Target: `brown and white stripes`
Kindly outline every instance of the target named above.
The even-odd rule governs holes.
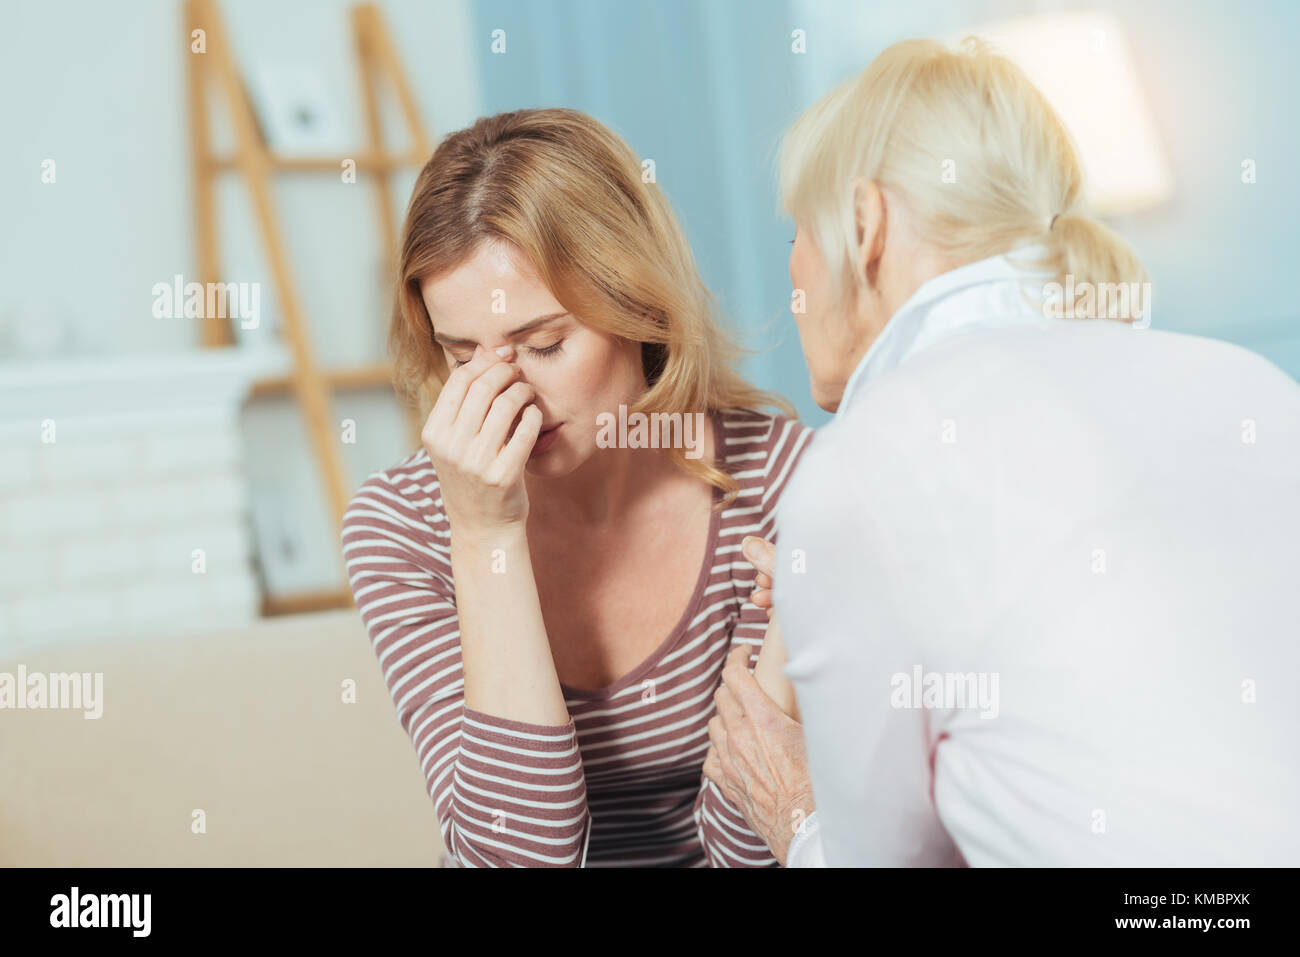
[[[749,644],[754,665],[766,631],[766,612],[749,602],[755,572],[739,551],[747,534],[775,539],[778,499],[814,430],[785,417],[744,408],[713,413],[726,468],[740,483],[740,494],[727,509],[713,512],[708,553],[691,602],[672,632],[645,662],[610,686],[596,690],[563,688],[571,720],[563,726],[544,726],[504,719],[465,707],[448,526],[434,469],[422,449],[392,468],[372,474],[355,494],[344,517],[342,547],[351,587],[401,722],[415,746],[448,852],[463,866],[776,866],[776,861],[738,812],[702,774],[713,701],[727,653],[737,643]]]

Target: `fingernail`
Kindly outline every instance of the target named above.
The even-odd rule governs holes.
[[[495,350],[496,355],[505,358],[511,353],[512,349],[508,346],[502,346]]]
[[[475,350],[473,358],[477,358],[481,354],[482,350],[481,345],[476,344]]]

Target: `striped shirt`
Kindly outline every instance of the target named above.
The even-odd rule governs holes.
[[[609,686],[591,691],[561,686],[571,720],[555,727],[506,719],[465,707],[449,533],[437,478],[424,449],[369,477],[351,500],[343,521],[342,547],[351,587],[402,725],[414,744],[452,864],[463,866],[777,866],[766,846],[701,770],[710,743],[707,729],[727,653],[737,644],[749,645],[752,668],[766,634],[767,612],[749,601],[756,574],[739,549],[747,534],[775,540],[777,501],[814,430],[792,419],[744,408],[712,413],[721,467],[737,480],[741,491],[729,507],[712,512],[708,552],[692,597],[677,625],[646,661]]]

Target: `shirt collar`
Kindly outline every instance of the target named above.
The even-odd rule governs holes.
[[[973,328],[1048,321],[1043,309],[1044,287],[1051,275],[1027,265],[1046,251],[1038,245],[971,263],[938,275],[921,285],[886,323],[849,378],[835,416],[840,417],[854,395],[865,391],[869,384],[923,350],[950,335]]]

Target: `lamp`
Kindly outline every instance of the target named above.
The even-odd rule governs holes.
[[[970,34],[990,42],[996,51],[1016,63],[1050,102],[1075,140],[1085,177],[1085,200],[1092,211],[1101,217],[1132,213],[1161,204],[1173,194],[1172,176],[1160,146],[1129,48],[1116,18],[1101,12],[1069,12],[1007,19],[971,29],[948,41],[954,46]]]

